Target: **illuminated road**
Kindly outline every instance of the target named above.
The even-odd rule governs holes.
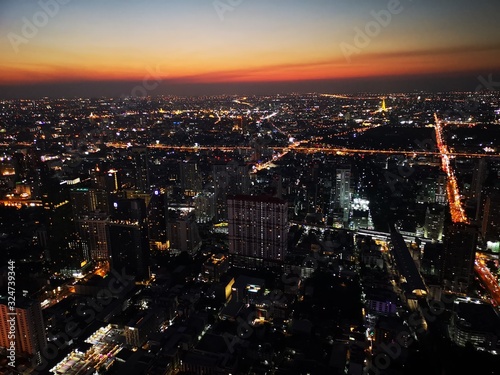
[[[437,145],[441,155],[442,165],[442,169],[447,175],[447,193],[451,216],[453,223],[469,223],[463,208],[456,178],[450,164],[450,158],[451,154],[442,137],[442,123],[435,113],[435,128]]]
[[[252,172],[253,173],[255,173],[261,170],[268,168],[272,166],[274,162],[280,159],[291,151],[295,151],[300,144],[302,143],[306,143],[309,141],[299,141],[301,142],[296,142],[294,143],[277,154],[273,155],[272,160],[267,161],[267,162],[254,165]]]
[[[496,306],[500,306],[500,289],[499,284],[497,278],[493,275],[485,264],[485,258],[478,255],[476,257],[474,269],[479,276],[483,284],[486,288],[494,301]]]
[[[343,155],[367,154],[368,155],[405,155],[409,157],[428,156],[441,156],[441,152],[404,150],[389,150],[367,149],[352,149],[340,147],[314,147],[294,147],[293,151],[300,153],[310,154],[319,153]],[[145,146],[152,149],[162,149],[189,152],[210,151],[233,152],[240,150],[252,150],[252,147],[246,146],[177,146],[169,145],[154,144]],[[452,153],[447,153],[449,157],[478,158],[486,157],[493,158],[500,158],[500,154],[489,153],[485,154],[471,153],[461,153],[456,152]],[[106,143],[106,147],[119,148],[129,148],[134,146],[123,143]],[[286,147],[268,147],[277,152],[283,152],[290,148],[290,146]],[[310,141],[301,141],[302,144]],[[146,147],[142,145],[141,147]]]
[[[319,153],[342,156],[351,155],[404,155],[411,158],[415,158],[419,156],[431,157],[434,156],[442,156],[441,152],[421,151],[389,150],[350,149],[339,147],[303,147],[303,143],[308,143],[311,141],[297,141],[287,147],[270,147],[275,153],[271,159],[263,163],[255,164],[252,169],[253,173],[272,167],[274,163],[292,151],[305,154],[314,154]],[[164,149],[185,152],[216,151],[227,152],[235,152],[239,150],[252,150],[252,147],[244,146],[174,146],[168,145],[154,144],[146,147],[154,149]],[[489,157],[500,157],[499,154],[448,153],[447,158],[451,156],[468,158]],[[449,196],[459,197],[456,181],[454,178],[447,185],[453,189],[448,192]],[[117,148],[128,148],[131,146],[123,143],[107,143],[106,146]],[[458,203],[461,210],[461,204],[458,198]]]
[[[242,101],[243,100],[244,100],[247,98],[243,98],[242,100],[236,100],[238,99],[233,100],[233,102],[239,104],[246,105],[250,107],[252,107],[254,106],[250,103]]]

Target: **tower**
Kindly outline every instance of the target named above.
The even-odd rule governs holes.
[[[132,151],[135,175],[135,188],[142,192],[148,192],[150,188],[150,181],[149,168],[148,157],[149,159],[148,151],[146,147],[135,147]]]
[[[168,215],[168,204],[167,195],[159,191],[156,191],[152,196],[148,206],[148,234],[151,248],[155,250],[166,250],[168,243],[167,229]]]
[[[351,170],[346,168],[336,169],[335,189],[334,202],[334,211],[340,211],[342,215],[343,222],[347,222],[349,218],[349,214],[351,201]]]
[[[480,158],[473,172],[471,188],[470,197],[474,204],[476,211],[475,219],[479,222],[480,220],[482,209],[482,203],[485,201],[482,199],[483,189],[483,184],[487,176],[487,163],[484,158]]]
[[[202,190],[202,181],[199,169],[197,163],[193,161],[188,162],[184,161],[180,163],[180,171],[181,187],[184,191],[187,196],[193,196]]]

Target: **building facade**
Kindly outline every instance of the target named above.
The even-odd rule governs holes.
[[[241,195],[239,196],[229,196],[228,201],[229,231],[229,250],[231,254],[247,257],[276,261],[284,261],[287,252],[288,238],[288,203],[278,198],[266,196],[257,196]]]

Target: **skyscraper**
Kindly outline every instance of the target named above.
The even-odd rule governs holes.
[[[176,218],[169,218],[168,227],[168,238],[170,242],[170,249],[180,252],[184,251],[192,255],[193,255],[197,252],[201,245],[201,239],[199,234],[195,216],[192,212],[189,214],[180,216]]]
[[[278,261],[284,261],[287,252],[288,238],[288,203],[278,198],[266,196],[237,195],[228,197],[229,235],[229,250],[231,254],[241,256],[265,260]]]
[[[30,358],[34,358],[37,363],[41,363],[42,352],[47,346],[47,342],[45,332],[45,327],[42,315],[40,303],[34,300],[31,300],[17,295],[16,300],[15,312],[10,309],[6,298],[0,298],[0,347],[5,348],[9,348],[11,340],[8,333],[10,328],[9,319],[15,318],[15,333],[16,355]]]
[[[109,221],[108,215],[104,214],[91,214],[93,215],[81,216],[76,220],[79,235],[82,242],[86,244],[90,253],[90,258],[93,260],[109,260],[108,245],[106,235],[106,227]]]
[[[107,191],[96,189],[81,188],[72,189],[70,193],[72,210],[74,216],[77,217],[81,215],[87,215],[94,212],[105,213],[109,213],[108,198]]]
[[[113,203],[114,210],[107,228],[108,249],[110,254],[112,268],[120,272],[124,269],[127,274],[136,276],[137,280],[145,280],[150,277],[149,268],[149,254],[150,250],[149,245],[145,202],[141,199],[127,199],[118,201]]]
[[[149,157],[147,147],[135,147],[132,151],[133,160],[135,175],[135,188],[140,191],[144,192],[148,192],[150,188],[149,164],[148,161]]]
[[[168,241],[167,228],[168,216],[168,203],[167,194],[160,191],[156,191],[152,195],[148,207],[148,233],[151,249],[158,250],[167,250]]]
[[[424,229],[424,237],[438,241],[442,241],[443,229],[444,227],[445,209],[437,204],[427,207],[425,218]]]
[[[236,163],[228,163],[230,164],[218,165],[213,165],[213,176],[215,195],[215,216],[217,221],[222,221],[227,220],[228,216],[227,207],[227,201],[228,195],[247,194],[250,192],[250,184],[249,167],[245,165],[239,165]]]
[[[465,291],[472,281],[474,273],[474,265],[477,242],[478,232],[474,226],[462,223],[453,223],[446,228],[443,240],[444,247],[442,277],[446,287],[456,291]]]
[[[436,182],[435,199],[435,203],[445,206],[447,203],[447,181],[446,174],[440,172]]]
[[[181,187],[184,191],[187,196],[193,196],[197,193],[201,191],[202,187],[202,181],[198,165],[195,161],[184,161],[180,163],[180,171]]]
[[[214,198],[215,194],[212,192],[203,192],[196,195],[194,198],[195,215],[198,223],[204,223],[208,222],[214,218],[215,214],[215,205]]]
[[[335,211],[340,211],[342,214],[343,221],[347,222],[349,218],[349,213],[351,201],[351,170],[346,168],[336,170],[334,203],[333,201]]]
[[[93,182],[93,185],[100,189],[104,190],[110,193],[120,190],[121,186],[121,171],[115,169],[111,169],[107,171],[101,170],[97,165],[96,168],[91,171],[91,178]]]
[[[480,222],[480,219],[484,202],[483,195],[483,185],[487,176],[488,168],[487,162],[485,158],[480,158],[477,163],[473,171],[472,181],[469,196],[476,210],[475,218],[477,222]]]
[[[473,172],[471,187],[470,192],[470,198],[477,200],[480,198],[483,184],[487,174],[487,161],[483,158],[479,158]]]
[[[85,260],[107,260],[109,257],[107,246],[105,226],[109,215],[108,192],[99,189],[77,188],[70,191],[72,210],[81,245],[85,251]]]

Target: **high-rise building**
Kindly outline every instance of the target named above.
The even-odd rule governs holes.
[[[483,213],[482,228],[482,236],[487,245],[489,249],[497,252],[500,251],[500,193],[491,193],[486,199]]]
[[[470,188],[469,193],[470,202],[475,209],[475,217],[476,222],[480,222],[481,216],[483,210],[483,206],[485,202],[483,189],[483,185],[487,177],[488,171],[488,167],[487,162],[485,158],[480,158],[477,163],[474,169]]]
[[[215,204],[214,200],[215,194],[211,192],[204,192],[197,194],[194,198],[194,203],[196,219],[198,223],[205,223],[210,221],[214,218],[215,214]]]
[[[224,221],[228,219],[227,204],[227,199],[228,195],[247,194],[250,192],[250,171],[248,166],[235,163],[228,163],[230,164],[218,165],[213,165],[213,176],[215,195],[215,215],[216,221]]]
[[[202,188],[202,181],[198,164],[194,161],[184,161],[180,163],[180,170],[181,190],[182,188],[187,196],[193,196],[200,192]]]
[[[109,256],[107,249],[107,244],[105,227],[109,213],[108,192],[99,189],[77,188],[71,190],[70,195],[72,210],[79,239],[79,246],[82,248],[84,255],[82,260],[107,260]]]
[[[441,172],[438,177],[436,182],[435,199],[435,203],[442,205],[446,205],[447,203],[447,179],[446,174],[445,174]]]
[[[201,238],[199,234],[195,216],[195,215],[191,213],[175,218],[169,218],[168,227],[168,237],[170,244],[170,249],[179,253],[184,251],[193,256],[199,249],[201,245]]]
[[[77,217],[81,215],[88,215],[91,213],[109,213],[108,197],[107,192],[103,190],[95,189],[81,188],[72,189],[70,193],[72,210],[74,216]]]
[[[93,181],[93,185],[100,189],[104,190],[110,193],[120,190],[121,186],[121,171],[115,169],[111,169],[106,171],[102,170],[97,166],[92,170],[91,174],[91,178]]]
[[[486,180],[487,170],[487,161],[483,158],[479,158],[473,172],[472,180],[469,197],[475,200],[480,199],[482,189],[485,178]]]
[[[231,254],[241,256],[266,260],[279,261],[284,261],[287,252],[288,238],[288,203],[282,199],[266,196],[237,195],[228,197],[229,235],[229,250]]]
[[[119,272],[123,270],[129,275],[133,275],[139,280],[144,280],[149,279],[150,275],[149,270],[149,254],[150,250],[148,236],[148,232],[145,201],[141,199],[125,199],[113,203],[113,210],[111,218],[107,228],[108,249],[111,260],[111,267]]]
[[[167,195],[157,190],[151,197],[148,207],[148,233],[151,249],[158,250],[167,250],[168,246],[168,235],[167,231],[168,213],[168,204]]]
[[[35,300],[31,300],[17,295],[15,309],[9,306],[6,298],[0,298],[0,347],[9,349],[11,341],[15,341],[16,349],[16,355],[35,359],[36,363],[41,363],[43,350],[47,347],[47,343],[45,331],[45,326],[42,315],[40,303]],[[11,328],[9,320],[15,318],[15,340],[11,340],[9,333]]]
[[[460,223],[452,223],[446,229],[443,238],[444,250],[442,267],[442,279],[445,283],[445,287],[455,291],[465,291],[472,281],[474,273],[474,265],[478,234],[477,228],[468,224]]]
[[[109,221],[109,216],[105,214],[92,214],[94,215],[81,216],[76,221],[79,235],[82,242],[86,244],[90,253],[90,258],[93,260],[109,260],[109,254],[106,233],[106,227]]]
[[[132,151],[133,162],[135,175],[135,188],[140,191],[144,192],[148,192],[150,189],[150,184],[149,165],[148,161],[149,157],[147,147],[134,147]]]
[[[335,211],[339,211],[342,213],[343,221],[347,222],[349,218],[349,213],[351,201],[351,169],[342,168],[336,170],[335,185],[335,192],[334,199],[333,203]]]
[[[437,241],[441,241],[443,236],[445,213],[445,209],[438,204],[427,207],[424,226],[424,237]]]

